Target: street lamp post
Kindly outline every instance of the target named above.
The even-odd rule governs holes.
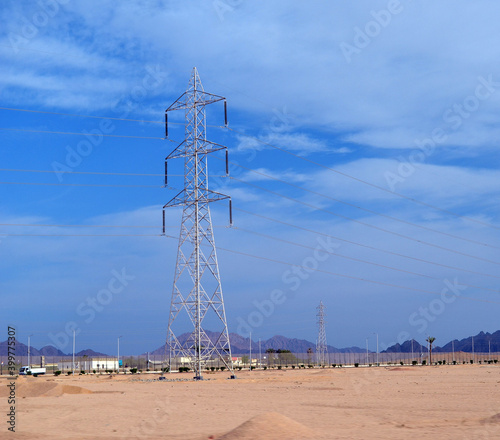
[[[119,336],[117,339],[117,369],[119,375],[120,369],[120,338],[123,336]]]
[[[250,360],[249,358],[250,365],[249,369],[251,372],[252,368],[252,335],[250,331],[250,341],[249,354]]]
[[[376,335],[376,356],[377,366],[379,366],[379,340],[378,333],[374,333],[376,332],[372,333]]]
[[[259,368],[263,367],[262,366],[262,362],[261,349],[261,340],[259,337]]]
[[[74,376],[75,366],[75,340],[76,334],[74,329],[73,332],[73,348],[72,365],[72,376]]]
[[[31,370],[30,355],[30,339],[32,335],[32,334],[28,336],[28,365],[29,370]]]
[[[473,363],[475,363],[474,347],[474,337],[472,337],[472,353]]]
[[[368,338],[366,338],[366,363],[368,366],[369,362],[369,357],[368,342]]]

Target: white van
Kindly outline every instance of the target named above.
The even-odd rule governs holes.
[[[42,375],[46,373],[46,368],[38,367],[34,367],[24,366],[20,368],[19,373],[21,375],[26,375],[30,374],[37,378],[38,375]]]

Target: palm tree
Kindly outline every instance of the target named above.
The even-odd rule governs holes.
[[[274,356],[272,356],[276,351],[272,348],[268,348],[266,351],[267,354],[268,352],[268,364],[270,367],[271,363],[271,358],[273,358],[273,364],[274,362]]]
[[[432,345],[434,342],[436,338],[431,336],[429,336],[426,340],[429,344],[429,364],[432,365]]]
[[[307,351],[308,363],[310,366],[312,362],[313,352],[312,348],[309,347]]]

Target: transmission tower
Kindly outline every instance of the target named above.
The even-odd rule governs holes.
[[[326,308],[320,300],[320,304],[317,308],[318,312],[317,314],[318,322],[317,320],[318,328],[318,336],[316,350],[317,361],[319,365],[326,365],[328,361],[328,352],[327,347],[326,332],[325,328],[326,320],[325,321],[326,315],[325,310]]]
[[[165,158],[165,187],[167,183],[167,164],[170,159],[184,158],[184,189],[164,206],[163,215],[163,230],[165,234],[165,208],[183,205],[183,209],[169,318],[166,347],[168,351],[170,372],[174,358],[184,358],[195,373],[195,380],[202,380],[202,372],[210,360],[220,359],[234,377],[230,345],[209,204],[216,201],[229,199],[230,213],[230,220],[232,224],[231,203],[230,197],[208,189],[207,154],[226,149],[226,175],[228,171],[227,148],[206,140],[206,118],[205,105],[224,101],[225,123],[227,127],[227,110],[225,98],[204,91],[197,69],[193,68],[187,91],[177,99],[165,112],[165,134],[168,138],[168,113],[177,110],[185,110],[185,140]],[[188,337],[179,339],[178,330],[185,330],[188,326],[194,328]],[[206,328],[213,329],[209,336]]]

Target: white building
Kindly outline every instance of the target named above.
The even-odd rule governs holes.
[[[75,359],[75,367],[74,365],[75,372],[85,371],[86,373],[93,372],[94,369],[97,372],[105,372],[105,370],[118,370],[118,362],[117,358],[109,357],[103,357],[87,358],[83,359],[79,357]],[[70,361],[59,362],[58,365],[59,370],[64,371],[68,371],[73,370],[73,364],[72,360],[68,360]]]

